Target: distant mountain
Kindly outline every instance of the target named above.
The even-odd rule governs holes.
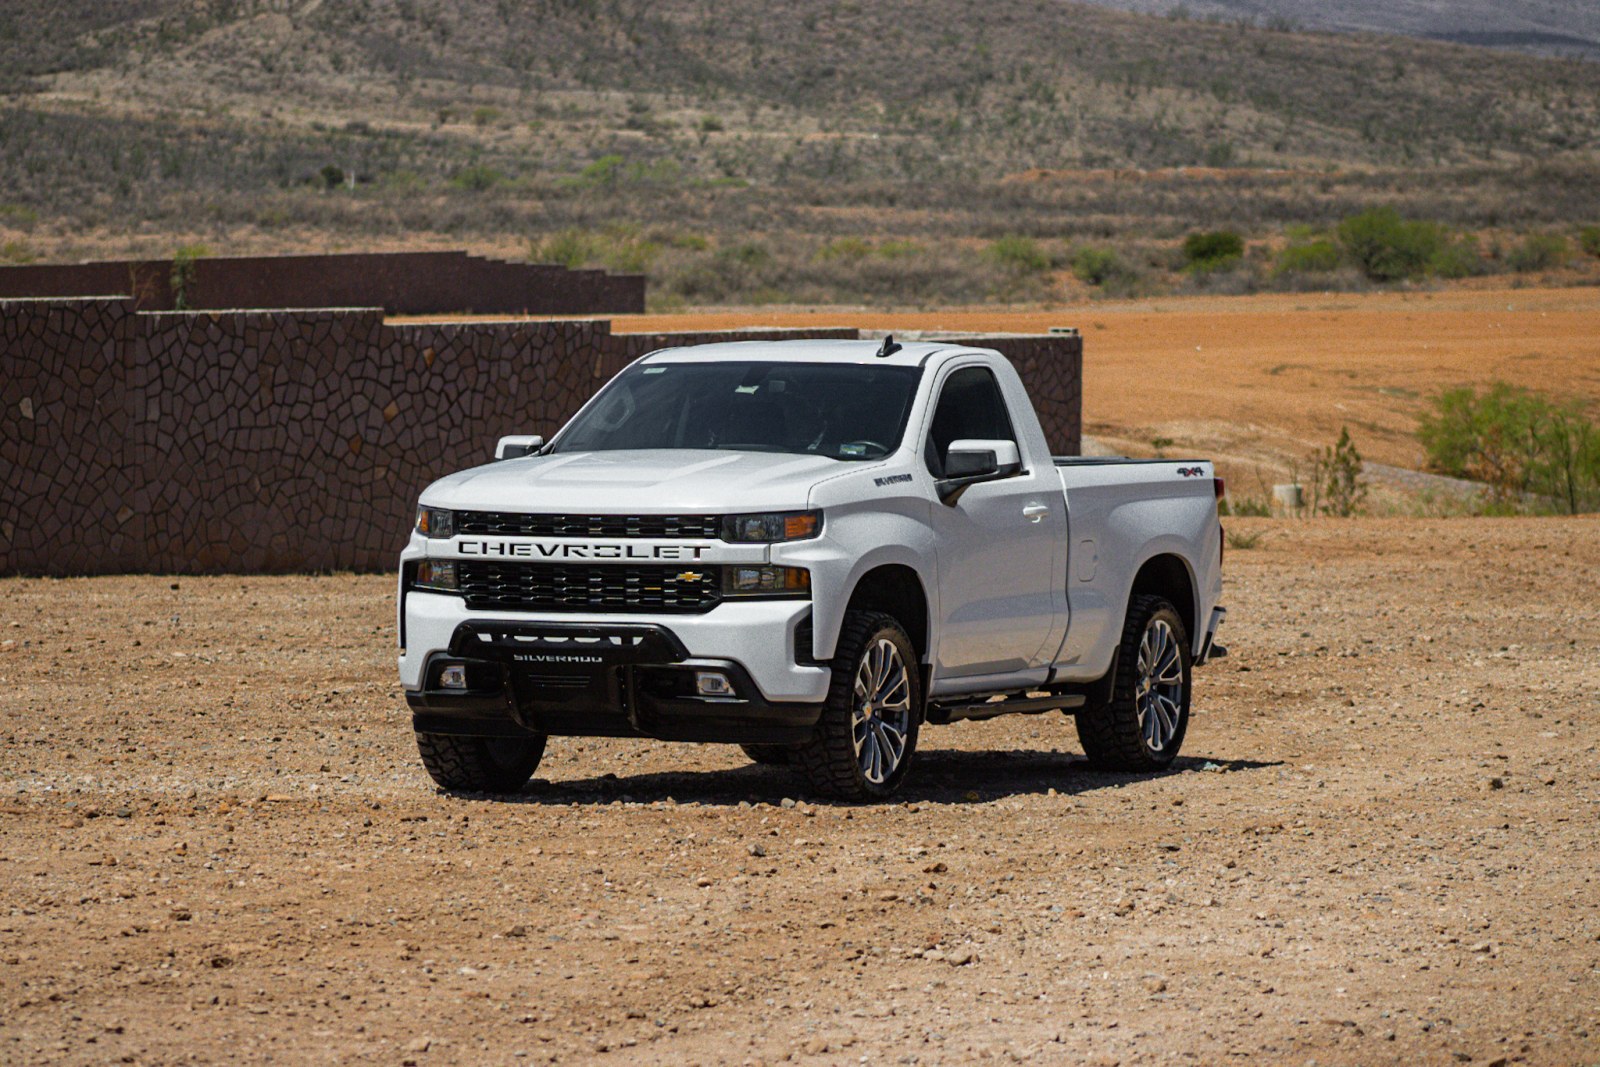
[[[1263,25],[1292,26],[1304,29],[1393,34],[1479,46],[1600,60],[1600,3],[1595,0],[1327,0],[1315,5],[1298,0],[1085,0],[1099,6],[1146,14],[1180,14],[1202,19],[1249,20]]]

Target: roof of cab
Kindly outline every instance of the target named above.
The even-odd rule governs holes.
[[[945,342],[906,341],[891,355],[883,358],[876,355],[884,343],[881,339],[861,340],[798,340],[721,342],[658,350],[644,358],[650,362],[772,361],[777,362],[818,362],[918,366],[938,351],[974,350],[960,344]]]

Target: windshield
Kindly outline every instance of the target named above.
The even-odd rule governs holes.
[[[637,449],[710,449],[819,455],[842,460],[880,459],[898,448],[916,392],[921,368],[844,364],[752,362],[637,363],[609,384],[554,442],[553,453]]]

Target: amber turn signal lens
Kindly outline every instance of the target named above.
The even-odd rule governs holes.
[[[784,516],[784,540],[804,539],[816,536],[820,527],[820,515],[815,512],[806,512]]]

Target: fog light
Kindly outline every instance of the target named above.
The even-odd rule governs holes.
[[[698,693],[703,696],[714,697],[730,697],[736,694],[732,683],[724,673],[712,671],[698,671],[696,675],[696,684]]]
[[[440,688],[453,689],[467,689],[466,669],[464,665],[457,664],[444,666],[439,677]]]

